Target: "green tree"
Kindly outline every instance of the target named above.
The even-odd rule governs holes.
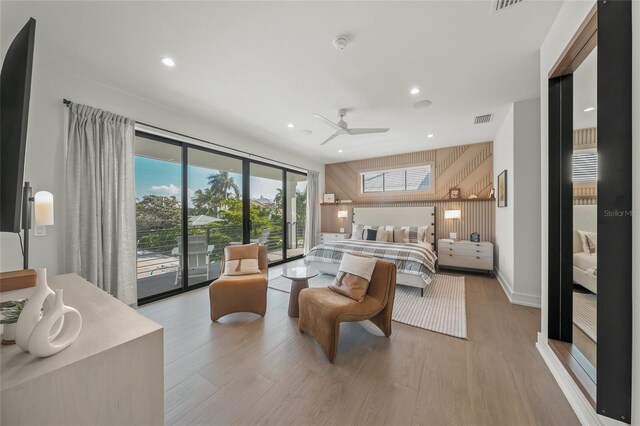
[[[177,239],[181,234],[181,208],[180,204],[174,196],[169,197],[154,195],[144,195],[141,200],[137,200],[136,205],[136,215],[138,248],[168,254],[177,243]]]
[[[241,191],[227,171],[220,171],[222,172],[208,176],[208,182],[210,186],[210,191],[214,198],[214,199],[225,200],[229,199],[229,196],[232,195],[232,198],[239,199]]]

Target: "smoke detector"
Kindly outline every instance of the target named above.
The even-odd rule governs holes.
[[[334,46],[336,50],[341,51],[345,50],[348,44],[348,40],[346,36],[338,36],[333,42]]]

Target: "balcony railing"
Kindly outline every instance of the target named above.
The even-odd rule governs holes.
[[[182,285],[181,269],[182,255],[182,235],[180,224],[170,228],[137,231],[137,275],[139,299],[175,289]],[[215,223],[211,226],[188,226],[189,256],[189,285],[217,278],[220,272],[220,265],[226,245],[242,244],[242,226],[223,226]],[[273,221],[253,228],[249,239],[253,242],[263,242],[265,234],[270,263],[282,259],[282,223]],[[296,236],[287,249],[288,256],[301,254],[304,243],[304,227],[296,227]]]

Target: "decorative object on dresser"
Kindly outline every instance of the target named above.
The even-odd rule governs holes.
[[[24,306],[16,324],[15,339],[19,348],[24,351],[40,357],[46,357],[56,354],[71,345],[78,337],[82,324],[82,317],[76,309],[64,305],[62,301],[62,289],[58,289],[54,292],[48,285],[46,275],[46,268],[41,268],[37,270],[37,282],[35,290]]]
[[[498,194],[497,198],[498,200],[498,207],[507,207],[507,170],[504,170],[498,177]]]
[[[470,241],[472,242],[476,242],[476,243],[480,242],[480,236],[477,232],[473,232],[470,236]]]
[[[495,196],[495,190],[493,187],[490,191],[489,196],[490,199],[493,199]]]
[[[347,233],[335,233],[321,232],[320,235],[320,242],[321,244],[327,242],[337,241],[342,240],[349,239],[350,235]]]
[[[493,244],[490,242],[475,242],[463,240],[458,241],[454,241],[450,239],[440,239],[438,242],[438,265],[442,268],[454,268],[486,271],[491,274],[493,273]]]
[[[36,271],[33,269],[27,269],[21,270],[0,273],[0,292],[10,291],[25,288],[34,287],[36,283]]]
[[[2,319],[0,320],[0,324],[3,324],[3,331],[1,345],[8,345],[15,344],[15,336],[16,324],[23,308],[26,303],[27,299],[21,299],[19,300],[4,302],[0,305],[0,312],[2,315]]]
[[[460,199],[461,197],[461,193],[460,188],[456,188],[450,188],[449,193],[449,198],[452,199]]]
[[[323,202],[326,203],[334,203],[335,201],[335,194],[333,193],[325,193],[323,196]]]

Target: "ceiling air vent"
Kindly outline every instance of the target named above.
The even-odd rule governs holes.
[[[494,0],[493,5],[492,12],[499,12],[503,10],[518,4],[519,3],[523,1],[524,0]]]
[[[480,115],[475,117],[474,122],[474,124],[484,124],[490,122],[491,118],[492,118],[492,114],[487,114],[483,115]]]

